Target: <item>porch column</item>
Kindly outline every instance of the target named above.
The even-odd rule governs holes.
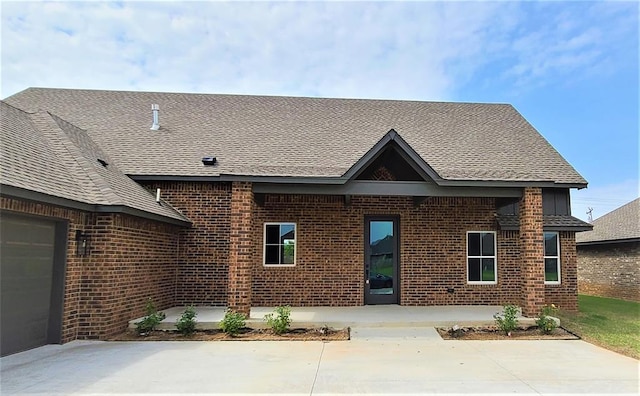
[[[249,316],[251,305],[251,291],[252,287],[251,268],[253,255],[252,224],[252,207],[253,201],[252,182],[232,182],[230,224],[231,228],[230,232],[228,282],[228,308],[232,310]]]
[[[522,285],[521,290],[522,299],[521,306],[525,317],[534,317],[538,315],[545,301],[544,268],[543,210],[542,201],[542,188],[525,188],[520,206],[521,268]]]

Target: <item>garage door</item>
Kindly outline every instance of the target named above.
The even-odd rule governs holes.
[[[54,273],[55,265],[56,223],[48,220],[3,214],[0,217],[0,264],[1,316],[0,321],[1,355],[3,356],[54,342],[59,342],[60,326],[61,317],[52,317],[52,304],[58,302],[61,289],[59,276]],[[60,309],[53,309],[58,314]]]

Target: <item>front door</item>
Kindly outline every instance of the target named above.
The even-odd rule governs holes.
[[[399,258],[399,243],[398,226],[399,220],[397,216],[366,216],[365,222],[365,304],[399,304],[399,272],[398,268]]]

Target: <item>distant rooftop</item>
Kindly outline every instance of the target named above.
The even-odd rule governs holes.
[[[579,244],[591,244],[613,242],[617,242],[629,240],[640,240],[640,198],[638,198],[611,212],[610,212],[593,221],[593,230],[576,234],[576,242]]]

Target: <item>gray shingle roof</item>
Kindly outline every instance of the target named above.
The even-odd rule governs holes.
[[[555,231],[563,230],[582,231],[590,230],[592,225],[570,215],[543,215],[543,226],[546,230]],[[497,221],[501,230],[519,230],[520,223],[519,223],[519,215],[497,215]]]
[[[638,198],[611,212],[610,212],[593,221],[593,230],[576,235],[576,242],[580,244],[587,243],[615,241],[630,239],[640,239],[640,198]]]
[[[111,161],[110,157],[99,148],[83,130],[50,113],[43,111],[28,113],[0,102],[1,124],[0,140],[2,141],[0,166],[1,184],[91,205],[122,206],[183,222],[189,222],[186,218],[166,203],[158,204],[153,194],[132,180],[119,170]],[[109,165],[103,166],[97,159],[105,161]]]
[[[223,174],[312,177],[340,177],[390,130],[394,129],[441,178],[448,180],[477,181],[543,181],[583,186],[587,183],[558,153],[510,104],[449,103],[406,101],[224,95],[78,90],[31,88],[6,99],[12,105],[30,112],[45,109],[87,131],[90,136],[117,164],[125,174],[135,175],[216,176]],[[159,104],[161,130],[151,130],[151,104]],[[218,165],[206,168],[200,161],[205,156],[217,156]]]

